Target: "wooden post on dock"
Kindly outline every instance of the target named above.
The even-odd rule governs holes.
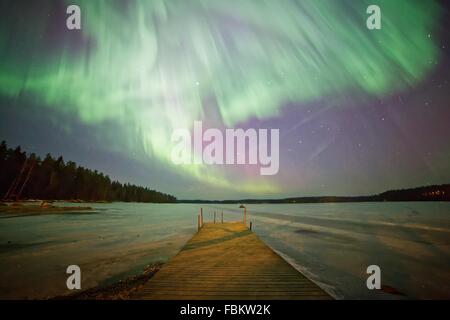
[[[251,232],[252,229],[252,221],[250,221],[250,223],[249,228]]]
[[[216,222],[216,213],[214,210],[214,225]]]
[[[197,219],[198,225],[198,230],[199,232],[201,227],[200,222],[200,215],[199,213],[197,218],[199,219]]]
[[[221,213],[221,222],[223,225],[223,210]]]
[[[201,226],[203,226],[203,210],[204,209],[200,208],[200,214]]]
[[[245,226],[246,224],[246,208],[244,205],[244,222],[243,220]]]

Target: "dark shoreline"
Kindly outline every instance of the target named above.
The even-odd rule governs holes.
[[[112,284],[102,286],[102,285],[66,295],[51,298],[48,300],[127,300],[131,299],[132,294],[139,289],[162,268],[163,263],[154,263],[145,267],[142,273],[138,275],[133,275]]]
[[[188,204],[284,204],[319,203],[339,203],[362,202],[423,202],[450,201],[450,184],[443,184],[439,185],[433,185],[404,189],[390,190],[374,195],[350,196],[310,196],[266,199],[236,199],[220,200],[186,199],[176,200],[169,202],[141,201],[137,201],[137,203],[175,204],[179,203]],[[56,202],[85,203],[103,203],[124,202],[122,201],[94,200],[70,199],[65,200],[61,199],[45,200],[24,199],[16,202],[19,203],[36,203],[42,201],[51,203]],[[5,204],[12,201],[0,200],[0,207]],[[127,202],[136,202],[134,201],[124,201]]]
[[[392,202],[415,201],[421,201],[425,202],[436,201],[450,201],[450,184],[444,184],[440,185],[433,185],[407,189],[395,190],[390,190],[376,195],[358,196],[321,196],[299,197],[294,197],[275,199],[249,199],[227,200],[203,200],[199,199],[193,200],[177,200],[176,203],[213,204],[280,204],[287,203],[291,204],[306,203],[338,203],[361,202]]]
[[[39,202],[35,201],[21,201],[17,202],[0,202],[0,213],[15,216],[27,216],[31,215],[52,214],[58,214],[68,212],[76,212],[91,213],[94,208],[87,206],[67,206],[69,207],[54,206],[51,202],[43,201]]]

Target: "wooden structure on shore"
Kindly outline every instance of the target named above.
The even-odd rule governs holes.
[[[203,224],[203,211],[198,216],[198,224],[199,230],[187,243],[180,252],[161,268],[132,298],[137,299],[180,300],[243,299],[332,299],[329,295],[289,264],[264,243],[250,230],[242,222],[210,223]]]

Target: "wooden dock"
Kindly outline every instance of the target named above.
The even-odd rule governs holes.
[[[251,231],[242,222],[222,223],[203,223],[198,233],[191,238],[180,252],[167,263],[131,298],[135,299],[178,300],[251,299],[332,299],[327,293],[295,269],[266,245]]]

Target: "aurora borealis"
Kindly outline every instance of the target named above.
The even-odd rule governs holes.
[[[78,1],[47,0],[42,1],[2,1],[0,27],[0,138],[40,153],[52,152],[99,170],[121,180],[151,186],[182,198],[222,199],[227,198],[333,194],[338,195],[375,193],[387,189],[448,182],[450,178],[449,74],[448,33],[448,6],[438,1],[389,0],[383,1],[330,0],[236,1],[190,0]],[[253,166],[173,165],[170,159],[172,131],[177,128],[190,128],[197,119],[214,128],[280,128],[280,173],[272,177],[259,176]],[[82,14],[82,29],[77,31],[65,29],[66,7],[70,4],[79,4]],[[369,4],[378,4],[382,12],[382,30],[366,29],[366,9]]]

